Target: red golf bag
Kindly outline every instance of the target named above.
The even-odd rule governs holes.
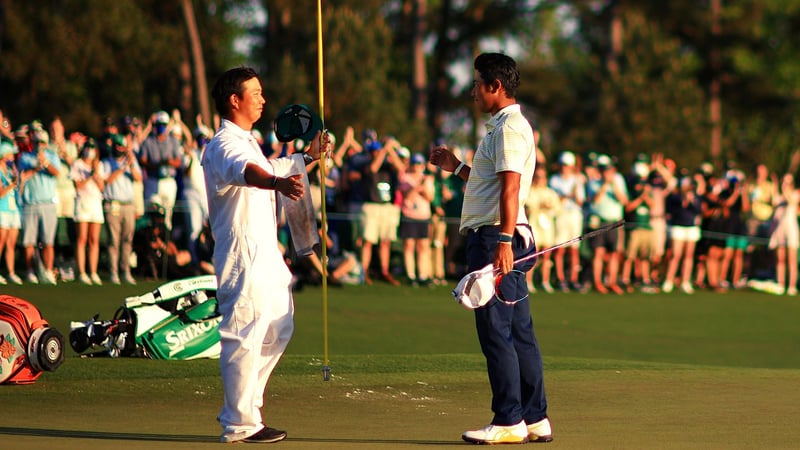
[[[33,383],[40,376],[43,371],[53,371],[60,366],[64,358],[63,346],[64,342],[63,337],[56,329],[50,328],[48,322],[42,318],[40,311],[32,304],[22,299],[7,295],[0,295],[0,383],[25,384]]]

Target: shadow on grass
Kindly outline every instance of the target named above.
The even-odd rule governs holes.
[[[220,439],[216,436],[178,435],[135,433],[103,432],[80,430],[56,430],[32,428],[0,427],[0,435],[50,437],[84,439],[144,441],[159,442],[199,442],[218,443]],[[385,444],[438,445],[455,444],[452,441],[386,439],[358,439],[289,437],[286,441],[318,443]]]
[[[113,440],[150,441],[185,442],[220,442],[217,436],[211,436],[175,435],[157,434],[137,433],[102,432],[81,430],[57,430],[30,428],[22,428],[0,427],[0,435],[34,436],[45,437],[75,438],[86,439]]]
[[[287,441],[305,442],[314,443],[348,444],[394,444],[417,445],[426,445],[437,446],[459,444],[467,444],[466,442],[450,441],[422,440],[392,439],[357,439],[335,438],[306,438],[300,437],[294,438],[288,437]]]

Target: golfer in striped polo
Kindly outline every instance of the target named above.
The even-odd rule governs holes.
[[[489,425],[477,430],[466,431],[462,437],[465,441],[486,444],[545,442],[552,440],[543,380],[543,369],[540,351],[534,333],[524,273],[532,267],[533,260],[514,265],[515,259],[535,251],[535,245],[522,204],[528,196],[535,167],[536,156],[532,127],[523,115],[515,97],[519,81],[519,73],[515,61],[506,55],[486,52],[475,59],[472,96],[480,111],[492,115],[486,126],[486,135],[477,148],[471,167],[460,161],[444,146],[438,146],[431,152],[431,163],[451,172],[467,182],[459,231],[467,236],[467,271],[475,271],[492,263],[501,280],[497,290],[505,302],[495,298],[474,312],[479,341],[487,362],[494,416]]]

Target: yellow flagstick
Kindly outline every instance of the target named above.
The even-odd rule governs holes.
[[[324,381],[330,381],[330,372],[328,342],[328,297],[327,280],[328,276],[327,269],[327,229],[326,206],[326,154],[321,152],[319,162],[320,167],[321,217],[321,228],[322,232],[321,243],[321,259],[323,271],[322,280],[323,324],[323,345],[324,357],[322,370]],[[324,128],[324,86],[323,53],[322,22],[322,9],[321,0],[317,0],[317,35],[318,57],[318,84],[319,114]]]

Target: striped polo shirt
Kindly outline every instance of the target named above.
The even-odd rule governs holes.
[[[519,205],[516,223],[528,223],[523,206],[530,189],[536,162],[535,146],[532,127],[523,115],[519,104],[514,104],[506,107],[496,113],[486,124],[487,133],[481,141],[475,153],[465,191],[459,232],[463,233],[483,226],[500,224],[500,212],[501,184],[497,172],[512,171],[521,174],[518,204]]]

